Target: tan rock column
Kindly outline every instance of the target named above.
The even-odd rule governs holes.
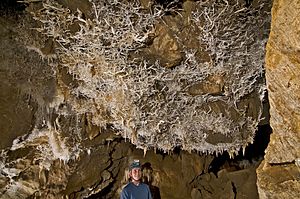
[[[270,37],[267,45],[266,64],[266,75],[270,106],[270,123],[273,130],[268,147],[266,151],[265,159],[257,170],[258,179],[257,183],[260,198],[298,198],[300,191],[300,169],[299,165],[300,151],[300,0],[274,0],[272,11],[272,20]]]

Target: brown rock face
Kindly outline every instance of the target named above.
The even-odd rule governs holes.
[[[273,4],[272,13],[272,20],[271,31],[267,47],[266,64],[266,76],[269,95],[270,107],[270,121],[273,131],[269,145],[266,151],[265,160],[257,171],[258,175],[258,181],[259,193],[261,198],[295,198],[299,197],[300,184],[299,177],[299,163],[297,168],[294,163],[297,163],[300,157],[300,94],[299,90],[300,86],[300,31],[299,33],[300,21],[299,17],[300,9],[300,1],[275,0]]]
[[[253,199],[258,198],[257,190],[255,183],[256,177],[253,173],[255,169],[253,168],[246,169],[237,171],[227,171],[224,169],[219,172],[216,176],[212,173],[204,174],[196,178],[198,179],[194,181],[194,188],[191,193],[191,199],[207,198],[211,199],[218,198],[222,199],[233,198],[238,198]]]
[[[266,153],[266,161],[270,163],[274,163],[291,162],[300,156],[300,104],[300,93],[298,92],[300,87],[300,50],[299,46],[300,35],[299,30],[300,22],[299,18],[300,6],[299,2],[295,1],[292,4],[285,1],[276,0],[274,4],[272,12],[273,17],[272,27],[269,40],[267,47],[266,64],[266,75],[270,104],[270,112],[271,118],[270,122],[274,133],[271,137],[271,141]]]
[[[20,136],[21,136],[30,132],[32,127],[32,121],[34,120],[33,116],[35,111],[32,104],[30,104],[30,97],[25,95],[21,93],[20,89],[13,86],[9,83],[5,82],[6,77],[2,77],[0,81],[0,103],[1,101],[0,110],[1,115],[0,120],[0,130],[1,134],[0,145],[0,149],[12,146],[13,140]]]
[[[263,161],[260,166],[257,170],[257,182],[259,197],[262,199],[272,198],[277,199],[284,199],[299,198],[300,183],[299,180],[299,164],[298,166],[292,163],[291,164],[273,165],[269,165],[267,162]]]
[[[51,101],[55,91],[55,81],[51,73],[52,69],[43,61],[39,57],[36,53],[29,52],[24,45],[20,43],[17,35],[22,34],[17,32],[17,26],[16,19],[9,17],[5,18],[0,15],[0,98],[0,130],[1,134],[0,141],[0,150],[9,147],[13,144],[13,140],[20,136],[25,135],[32,131],[35,123],[37,111],[37,101],[41,104]]]
[[[179,45],[173,37],[175,36],[170,33],[170,31],[166,25],[158,25],[156,29],[156,34],[157,34],[156,38],[154,38],[152,42],[153,42],[149,49],[145,50],[146,52],[145,51],[146,57],[147,55],[151,61],[151,58],[154,62],[156,61],[160,61],[160,64],[164,67],[166,67],[170,68],[180,64],[182,60],[182,55],[179,50]]]

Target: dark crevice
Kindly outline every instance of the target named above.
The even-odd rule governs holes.
[[[108,199],[112,197],[108,196],[111,194],[109,193],[112,193],[114,183],[116,182],[114,181],[112,182],[102,190],[99,192],[88,197],[88,199]]]
[[[18,2],[18,0],[1,0],[0,3],[0,13],[1,13],[0,15],[5,14],[13,13],[17,12],[24,11],[26,7],[25,4]]]
[[[203,190],[204,190],[209,193],[212,194],[214,194],[204,186],[202,186]]]
[[[107,199],[111,198],[111,195],[109,194],[113,193],[115,182],[116,184],[116,177],[119,174],[120,170],[120,162],[117,163],[117,165],[113,166],[113,163],[118,160],[121,160],[122,158],[122,157],[119,159],[113,159],[113,153],[116,151],[115,146],[111,146],[112,148],[113,149],[109,152],[110,160],[110,164],[104,169],[109,172],[110,172],[111,175],[113,180],[103,189],[99,192],[91,195],[88,197],[86,198],[91,199]],[[116,176],[115,176],[111,173],[113,173],[110,169],[110,168],[114,168],[111,170],[117,169],[116,174]],[[117,141],[113,141],[114,144],[121,142],[121,138],[119,139],[118,137]],[[99,184],[100,185],[102,182],[99,183]]]
[[[269,124],[266,125],[258,126],[258,130],[255,136],[253,144],[249,144],[246,148],[245,153],[244,155],[242,151],[240,151],[238,155],[233,158],[235,159],[230,159],[229,154],[225,153],[215,158],[212,162],[209,167],[209,172],[213,172],[215,175],[223,168],[228,166],[236,170],[238,170],[242,169],[246,165],[242,165],[238,162],[247,162],[250,164],[254,164],[254,163],[262,160],[265,154],[265,150],[267,147],[270,140],[270,135],[272,131],[272,130]]]
[[[156,3],[161,5],[165,8],[177,8],[181,9],[182,8],[183,0],[155,0]]]
[[[79,194],[80,192],[85,190],[84,189],[82,186],[81,189],[77,191],[75,191],[68,196],[69,199],[75,199],[78,192]]]
[[[251,6],[253,0],[245,0],[245,6],[247,7]]]
[[[155,0],[156,4],[161,5],[164,9],[165,11],[165,15],[177,15],[173,12],[176,10],[182,10],[183,6],[183,2],[185,1],[181,0]]]
[[[294,161],[288,162],[272,163],[269,163],[270,166],[281,166],[295,164],[295,159]]]
[[[231,182],[233,191],[234,193],[234,199],[236,199],[237,195],[237,190],[233,182]]]

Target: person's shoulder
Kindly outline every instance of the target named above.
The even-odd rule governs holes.
[[[141,183],[142,186],[150,188],[149,187],[149,185],[145,183]]]
[[[122,187],[121,196],[120,197],[121,199],[125,199],[129,197],[130,189],[131,188],[128,188],[129,183],[128,183]]]
[[[127,184],[123,186],[123,190],[133,189],[132,188],[136,186],[132,184],[134,183],[129,182],[128,184],[127,182]],[[140,183],[139,187],[149,188],[149,186],[145,183]]]
[[[130,182],[128,183],[127,184],[123,186],[123,190],[126,189],[128,189],[131,185],[133,183]]]

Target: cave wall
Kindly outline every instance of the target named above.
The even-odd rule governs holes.
[[[300,128],[299,124],[300,118],[300,108],[299,110],[300,99],[299,90],[300,86],[299,82],[300,66],[300,34],[299,30],[300,24],[299,16],[300,10],[300,1],[295,1],[275,0],[273,4],[272,13],[272,21],[270,37],[267,45],[266,60],[266,76],[270,106],[270,123],[273,130],[264,160],[257,171],[258,177],[258,185],[260,198],[298,198],[300,189],[299,172],[300,142]]]

